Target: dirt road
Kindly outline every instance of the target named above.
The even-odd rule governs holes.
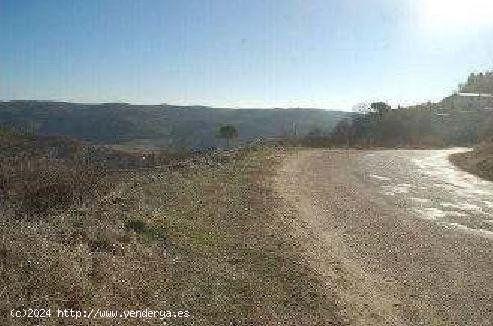
[[[484,182],[453,168],[446,159],[448,151],[346,151],[307,150],[289,154],[276,179],[276,191],[297,213],[297,218],[290,221],[293,238],[297,240],[304,253],[303,259],[310,263],[334,295],[342,317],[349,325],[493,325],[493,242],[491,225],[492,215],[490,197],[493,201],[493,184]]]

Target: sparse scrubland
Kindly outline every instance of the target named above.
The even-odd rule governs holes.
[[[375,147],[420,147],[427,148],[434,147],[467,146],[478,143],[491,131],[492,111],[479,108],[466,109],[462,108],[444,108],[440,103],[424,105],[415,107],[391,109],[386,103],[373,103],[371,109],[364,114],[355,115],[352,119],[342,121],[329,136],[334,144],[368,148]]]
[[[271,177],[282,151],[265,148],[249,149],[199,157],[186,164],[155,168],[108,169],[104,164],[83,164],[71,157],[77,144],[65,139],[46,147],[64,154],[47,158],[38,138],[27,138],[4,133],[2,139],[7,146],[2,146],[2,214],[0,252],[1,293],[2,319],[10,315],[10,309],[26,307],[60,309],[142,309],[188,311],[189,318],[169,319],[170,324],[229,325],[267,325],[280,323],[285,325],[340,324],[340,319],[320,279],[299,257],[296,241],[288,236],[287,222],[294,215],[271,190]],[[101,325],[142,325],[142,319],[114,320],[110,319],[86,320],[43,319],[44,325],[86,325],[91,323]],[[1,324],[19,325],[38,324],[38,319],[9,318]],[[151,324],[163,324],[158,319],[145,321]]]

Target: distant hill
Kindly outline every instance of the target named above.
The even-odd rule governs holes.
[[[82,104],[76,103],[37,101],[10,101],[0,103],[0,126],[41,135],[64,135],[99,144],[124,144],[147,147],[184,148],[201,148],[221,145],[221,140],[216,138],[216,131],[221,124],[232,124],[239,130],[239,141],[244,141],[258,137],[276,137],[296,134],[300,136],[306,135],[314,130],[328,132],[343,118],[351,114],[346,112],[311,109],[228,109],[197,106],[143,105],[132,105],[123,103]]]

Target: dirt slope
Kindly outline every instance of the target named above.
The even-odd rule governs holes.
[[[493,143],[486,143],[476,147],[472,151],[464,153],[455,154],[450,157],[451,162],[458,166],[460,168],[464,170],[479,176],[480,177],[487,180],[493,180]]]

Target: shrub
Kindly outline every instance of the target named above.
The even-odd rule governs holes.
[[[125,228],[128,230],[132,230],[136,232],[137,233],[144,233],[146,229],[146,226],[145,222],[139,219],[130,219],[132,220],[128,220],[125,224]]]

